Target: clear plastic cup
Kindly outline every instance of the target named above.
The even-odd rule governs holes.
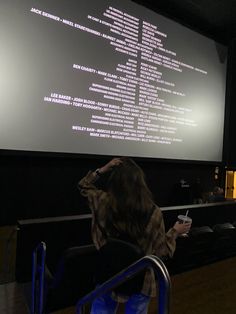
[[[192,218],[188,217],[190,216],[182,215],[178,215],[178,222],[183,224],[184,223],[192,223]],[[185,233],[180,236],[184,237],[189,236],[187,235],[189,234]]]
[[[185,215],[178,215],[178,219],[179,223],[192,223],[192,218],[189,217]]]

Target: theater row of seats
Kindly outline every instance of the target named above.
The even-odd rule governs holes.
[[[97,266],[98,258],[99,255],[94,245],[74,247],[67,249],[59,260],[55,270],[46,267],[46,271],[45,309],[52,311],[75,305],[78,299],[82,297],[94,289],[94,275],[98,270],[106,275],[110,266],[115,265],[119,259],[126,260],[129,255],[133,258],[133,250],[130,250],[130,244],[125,252],[124,242],[121,246],[114,246],[117,240],[113,239],[112,246],[112,250],[108,247],[108,251],[102,263]],[[236,221],[235,224],[228,223],[220,224],[211,227],[205,226],[192,228],[187,237],[179,237],[177,240],[177,247],[173,258],[164,261],[171,275],[177,274],[183,272],[236,255]],[[103,272],[101,266],[105,259],[108,261],[105,267]],[[113,258],[112,263],[108,257],[109,255]],[[132,263],[133,261],[128,262],[128,264]]]
[[[172,259],[165,261],[167,267],[171,275],[177,274],[183,272],[227,258],[231,257],[236,255],[236,220],[233,224],[228,222],[211,226],[204,226],[192,228],[187,237],[178,237],[176,244],[176,250]]]

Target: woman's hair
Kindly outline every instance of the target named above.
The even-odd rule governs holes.
[[[108,181],[108,191],[111,197],[111,208],[108,208],[106,224],[106,230],[112,234],[114,230],[119,234],[125,234],[133,239],[142,236],[151,214],[154,204],[151,193],[146,183],[144,174],[142,170],[131,158],[121,158],[122,162],[119,166],[114,167]]]

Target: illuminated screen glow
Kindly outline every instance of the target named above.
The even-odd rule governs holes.
[[[207,161],[222,161],[226,74],[227,49],[218,43],[160,15],[130,1],[119,0],[105,1],[27,0],[16,1],[10,0],[0,3],[0,32],[1,36],[0,81],[0,113],[1,117],[0,130],[0,149],[9,150],[127,156]]]

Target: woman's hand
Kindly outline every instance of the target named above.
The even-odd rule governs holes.
[[[112,170],[115,167],[121,164],[122,162],[123,161],[119,158],[114,158],[111,160],[105,165],[99,169],[100,174],[102,174]]]
[[[180,235],[186,233],[188,233],[191,227],[191,223],[181,223],[177,221],[173,227],[177,232]]]

